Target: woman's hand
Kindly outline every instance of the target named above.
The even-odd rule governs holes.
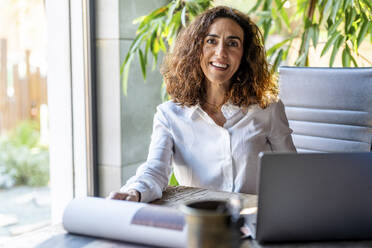
[[[138,202],[140,201],[140,198],[141,196],[139,191],[132,189],[131,189],[126,192],[111,192],[107,198],[108,199],[122,200]]]

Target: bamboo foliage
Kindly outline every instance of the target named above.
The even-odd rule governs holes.
[[[320,33],[326,33],[327,40],[321,52],[321,57],[330,51],[329,67],[333,66],[337,52],[342,50],[342,65],[346,67],[353,66],[358,67],[355,57],[359,56],[358,49],[363,41],[369,36],[369,42],[372,42],[372,2],[367,0],[257,0],[253,7],[246,13],[253,17],[260,28],[266,41],[271,34],[280,34],[284,39],[267,49],[267,55],[272,64],[272,69],[276,71],[282,61],[287,59],[289,51],[293,46],[294,39],[300,38],[301,42],[295,64],[297,66],[308,66],[309,49],[312,45],[314,48],[318,45]],[[149,53],[152,58],[152,69],[156,67],[160,53],[164,53],[170,49],[181,27],[185,26],[199,14],[214,5],[212,0],[173,0],[167,4],[157,9],[148,15],[138,18],[134,22],[139,24],[136,35],[121,67],[124,91],[126,95],[129,70],[133,57],[138,54],[143,77],[146,81]],[[284,6],[289,3],[295,6],[290,8]]]
[[[148,60],[149,53],[151,53],[153,69],[155,69],[160,52],[165,53],[172,45],[178,33],[182,26],[186,26],[188,22],[200,13],[207,9],[211,4],[211,0],[191,0],[187,1],[175,0],[168,4],[155,10],[151,13],[149,15],[140,17],[134,20],[134,24],[139,23],[136,36],[131,45],[120,70],[123,80],[123,87],[125,95],[127,91],[127,83],[131,61],[137,52],[141,68],[141,69],[144,80],[146,81]]]

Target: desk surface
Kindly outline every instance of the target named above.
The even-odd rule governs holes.
[[[22,235],[11,240],[5,247],[16,247],[57,248],[68,248],[72,247],[77,248],[130,248],[149,247],[143,245],[133,244],[101,239],[91,237],[68,234],[63,228],[61,224],[41,229],[27,234]],[[206,200],[224,200],[231,198],[232,195],[238,195],[245,199],[245,207],[256,207],[257,203],[257,197],[253,195],[212,191],[204,189],[185,187],[179,186],[177,187],[168,187],[164,193],[162,199],[154,201],[153,204],[163,205],[176,208],[186,201],[199,200],[201,199]],[[241,248],[249,248],[247,247],[258,248],[264,247],[273,248],[297,248],[301,247],[310,248],[324,248],[348,247],[357,248],[372,247],[372,241],[355,241],[333,242],[317,242],[282,244],[261,245],[253,240],[247,239],[242,243]]]

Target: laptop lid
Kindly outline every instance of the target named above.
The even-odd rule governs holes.
[[[256,239],[261,242],[300,241],[331,240],[372,239],[372,153],[318,153],[298,154],[260,153],[260,160],[261,165],[260,170]]]

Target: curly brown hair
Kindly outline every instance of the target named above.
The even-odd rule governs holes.
[[[257,104],[264,109],[272,102],[277,100],[278,92],[278,88],[267,62],[263,41],[263,37],[258,27],[248,16],[237,10],[228,7],[220,6],[208,10],[201,14],[189,25],[180,32],[178,36],[172,51],[167,54],[162,65],[161,72],[165,80],[167,92],[176,103],[187,106],[191,106],[201,104],[205,101],[206,93],[205,76],[201,68],[200,62],[202,54],[203,42],[207,34],[209,27],[216,18],[229,18],[235,21],[240,25],[244,32],[243,54],[239,68],[232,78],[231,82],[230,89],[227,93],[227,97],[232,103],[241,107],[247,107],[253,104]]]

